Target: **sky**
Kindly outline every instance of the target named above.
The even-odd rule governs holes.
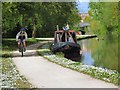
[[[81,14],[82,13],[87,13],[89,9],[89,2],[78,1],[77,4],[78,6],[77,7]]]

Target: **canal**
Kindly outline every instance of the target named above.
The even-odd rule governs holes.
[[[118,39],[117,37],[109,36],[111,37],[107,37],[96,39],[98,38],[86,39],[82,40],[78,42],[81,46],[82,50],[82,55],[81,62],[86,65],[93,65],[98,67],[107,68],[113,70],[117,70],[118,72]]]

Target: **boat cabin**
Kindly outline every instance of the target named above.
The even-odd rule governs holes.
[[[68,42],[77,43],[76,34],[74,30],[66,30],[68,31],[62,30],[58,30],[60,31],[55,31],[55,32],[54,36],[55,34],[54,39],[54,43],[63,42]]]
[[[75,61],[79,61],[81,56],[80,53],[80,49],[81,51],[80,45],[77,43],[76,34],[74,30],[57,30],[56,32],[55,30],[54,38],[54,42],[51,46],[51,48],[50,48],[53,53],[59,52],[63,52],[64,53],[64,57]]]

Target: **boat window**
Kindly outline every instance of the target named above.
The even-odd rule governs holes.
[[[55,42],[71,42],[76,43],[77,41],[76,40],[76,36],[75,32],[57,32],[55,36]]]
[[[69,42],[71,42],[75,43],[74,39],[72,33],[73,35],[73,32],[69,33],[71,32],[68,32],[69,36]]]

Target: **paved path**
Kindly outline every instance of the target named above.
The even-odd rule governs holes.
[[[118,87],[114,85],[97,79],[95,79],[87,75],[80,73],[76,71],[71,70],[58,65],[51,62],[50,62],[42,57],[37,55],[36,51],[34,50],[30,50],[33,46],[33,48],[36,49],[38,44],[36,46],[35,44],[32,46],[29,46],[29,51],[28,49],[24,57],[21,57],[18,51],[15,51],[12,59],[14,59],[13,60],[21,74],[22,75],[24,75],[28,80],[31,83],[38,88],[116,88]]]

